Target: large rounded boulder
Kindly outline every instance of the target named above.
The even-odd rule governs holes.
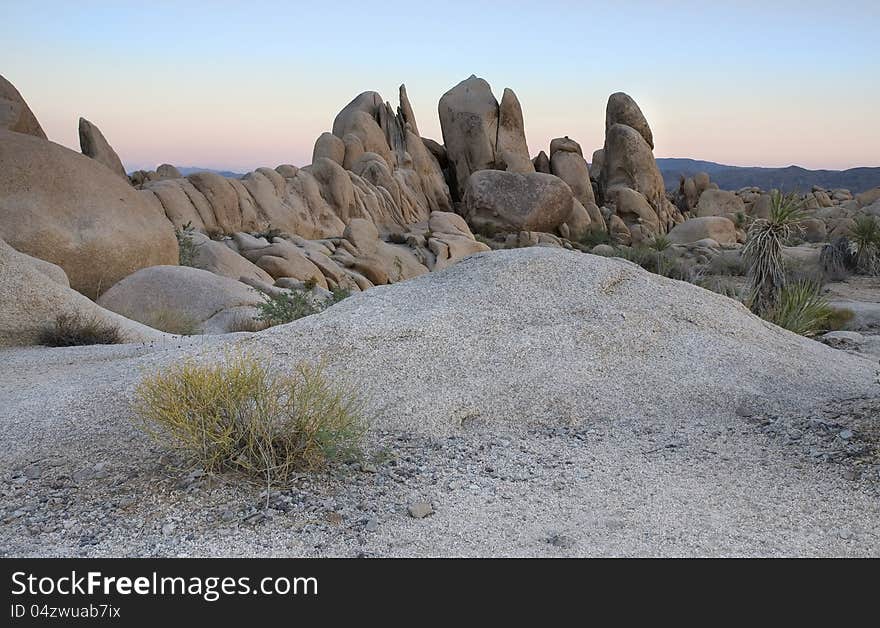
[[[241,324],[252,320],[258,313],[256,307],[264,300],[260,293],[243,283],[207,271],[185,266],[157,266],[143,269],[122,280],[101,296],[98,305],[126,317],[169,333],[187,334],[204,333],[208,334],[235,331]]]
[[[523,174],[492,170],[482,170],[471,175],[467,182],[464,198],[464,214],[469,224],[479,231],[529,231],[554,232],[572,214],[573,196],[570,187],[558,177],[541,173]]]
[[[162,206],[151,192],[135,190],[127,181],[94,160],[54,143],[28,135],[0,130],[0,236],[18,250],[58,265],[68,274],[71,287],[93,298],[122,278],[144,267],[178,263],[178,247],[172,224],[166,219]]]
[[[45,332],[55,327],[57,319],[63,315],[89,323],[115,329],[121,342],[148,342],[166,337],[160,332],[101,308],[89,299],[68,287],[66,275],[59,267],[17,251],[0,239],[0,346],[27,346],[41,343]]]
[[[712,216],[705,216],[687,220],[673,228],[668,235],[669,240],[674,244],[687,244],[706,239],[710,239],[722,245],[734,245],[737,240],[736,228],[733,222],[726,217]]]

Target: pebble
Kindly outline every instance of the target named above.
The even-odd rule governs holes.
[[[377,520],[374,518],[370,518],[372,519],[368,519],[364,527],[365,530],[369,532],[374,532],[377,530],[379,525]]]
[[[434,513],[432,505],[427,502],[416,502],[408,506],[409,515],[413,518],[420,519],[424,518]]]

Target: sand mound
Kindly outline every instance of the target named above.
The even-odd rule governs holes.
[[[505,423],[653,420],[666,424],[733,417],[738,409],[758,410],[786,405],[807,406],[823,399],[861,394],[872,387],[872,363],[769,325],[732,300],[701,288],[648,273],[626,261],[538,247],[475,255],[442,272],[355,295],[323,313],[255,335],[241,344],[283,367],[299,360],[326,360],[329,371],[363,387],[378,427],[445,433],[460,426]]]

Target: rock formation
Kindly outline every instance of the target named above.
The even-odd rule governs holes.
[[[524,134],[522,110],[519,101],[512,90],[506,88],[499,104],[486,81],[473,75],[448,91],[441,97],[438,108],[443,137],[454,181],[449,182],[457,199],[462,197],[470,175],[475,172],[488,169],[506,170],[518,173],[529,173],[534,172]]]
[[[80,118],[78,128],[81,150],[83,154],[94,159],[107,167],[112,171],[127,179],[128,176],[120,159],[117,154],[107,141],[98,127],[84,118]]]
[[[10,82],[0,75],[0,130],[7,130],[19,133],[31,135],[43,139],[47,139],[46,135],[38,121],[19,92]]]
[[[49,141],[28,135],[0,130],[0,237],[17,250],[58,265],[67,273],[73,288],[93,298],[124,277],[143,267],[178,263],[178,247],[171,224],[166,220],[162,207],[152,193],[133,189],[129,183],[96,161]]]
[[[67,285],[67,278],[61,268],[19,252],[0,239],[0,346],[21,346],[39,344],[43,332],[54,327],[58,315],[71,315],[81,317],[85,320],[95,320],[118,328],[122,339],[127,342],[144,342],[165,338],[164,334],[101,308],[90,300]]]
[[[469,177],[463,201],[464,216],[472,226],[481,231],[535,231],[554,232],[572,213],[573,201],[571,189],[558,177],[541,173],[521,174],[495,170],[480,170]]]
[[[261,294],[243,283],[203,270],[182,266],[154,266],[135,272],[114,285],[98,299],[98,305],[127,318],[170,333],[225,333],[237,330],[237,325],[253,320],[258,313],[256,306],[264,300]]]

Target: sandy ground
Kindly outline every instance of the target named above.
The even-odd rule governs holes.
[[[500,309],[479,278],[480,260],[431,277],[365,293],[320,315],[266,333],[105,347],[5,349],[0,356],[0,556],[880,556],[880,461],[875,450],[880,387],[873,384],[871,362],[772,328],[699,288],[642,275],[613,261],[597,261],[562,295],[544,291],[547,253],[536,251],[492,259],[525,264],[534,280]],[[132,425],[129,398],[142,374],[185,355],[216,356],[232,341],[263,350],[274,365],[295,349],[307,353],[325,332],[345,345],[344,362],[372,388],[371,408],[378,418],[368,440],[368,458],[270,490],[180,467]],[[610,344],[587,361],[577,333],[603,317],[620,321]],[[424,309],[422,292],[435,294],[434,310],[463,313],[445,328],[429,329],[416,315]],[[531,349],[518,375],[496,353],[512,336]],[[483,408],[470,420],[450,421],[436,387],[468,408]],[[620,316],[620,302],[645,294],[653,305],[639,318]],[[433,513],[417,519],[408,510],[423,502]],[[453,369],[440,370],[465,349],[471,353]],[[431,384],[414,374],[419,363],[433,376]],[[523,376],[528,396],[510,393],[520,381]],[[542,379],[528,360],[541,355]],[[569,373],[564,395],[559,392],[560,373]],[[568,358],[588,364],[582,371],[569,366]],[[624,267],[627,281],[609,282]],[[462,279],[462,288],[452,291],[450,277]],[[387,371],[370,372],[371,363],[381,363]],[[417,346],[419,362],[406,362]],[[586,262],[561,257],[563,264]]]

